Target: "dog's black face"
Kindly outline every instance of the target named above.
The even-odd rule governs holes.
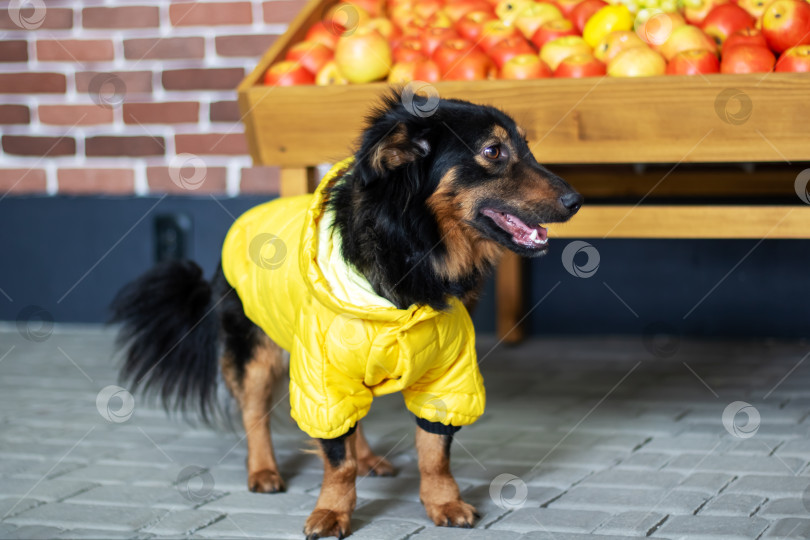
[[[378,292],[402,308],[416,302],[442,307],[448,295],[463,297],[493,267],[505,248],[524,256],[541,256],[548,251],[548,232],[544,225],[567,220],[577,212],[584,199],[563,180],[536,162],[524,135],[511,118],[497,109],[457,100],[442,100],[432,103],[419,95],[406,99],[394,93],[370,119],[352,167],[343,181],[335,184],[329,203],[336,212],[336,224],[343,238],[343,255],[367,277]]]

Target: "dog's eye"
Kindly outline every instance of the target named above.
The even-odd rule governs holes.
[[[498,159],[501,155],[501,150],[499,146],[495,145],[491,146],[485,147],[482,153],[487,159],[494,160]]]

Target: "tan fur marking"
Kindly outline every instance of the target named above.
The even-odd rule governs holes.
[[[414,160],[416,156],[411,150],[411,142],[407,133],[407,129],[404,124],[399,124],[395,130],[376,146],[370,158],[371,167],[380,174]]]
[[[358,423],[355,434],[356,440],[356,450],[358,470],[358,474],[362,475],[385,476],[392,476],[396,473],[393,465],[386,459],[374,453],[364,435],[361,423]]]
[[[323,453],[322,448],[318,445],[320,454],[324,463],[324,477],[320,493],[315,508],[307,520],[304,529],[305,536],[315,533],[320,537],[327,537],[331,536],[344,537],[351,533],[350,524],[351,514],[356,504],[356,493],[355,484],[357,472],[357,467],[355,443],[356,433],[344,439],[346,458],[337,467],[333,467]]]

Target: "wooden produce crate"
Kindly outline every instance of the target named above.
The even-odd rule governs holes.
[[[438,82],[433,85],[441,97],[463,99],[496,106],[513,116],[526,130],[537,160],[545,164],[692,163],[775,162],[793,163],[810,160],[810,74],[790,73],[742,75],[666,76],[631,79],[605,77],[580,79],[544,79],[525,81]],[[322,17],[333,0],[311,0],[238,88],[238,97],[251,154],[256,164],[281,166],[281,195],[305,193],[314,187],[314,165],[334,162],[350,155],[369,109],[389,87],[385,83],[339,86],[265,87],[261,83],[265,71],[272,63],[283,59],[289,47],[303,39],[308,28]],[[586,205],[568,225],[552,227],[551,236],[589,238],[810,238],[810,207],[797,196],[793,206],[725,206],[700,204],[658,205]],[[497,286],[499,334],[510,341],[520,339],[521,265],[510,255],[499,269]],[[734,197],[734,183],[726,181],[721,190]],[[618,181],[616,195],[620,195],[628,184]],[[609,185],[599,190],[603,196],[611,191]],[[700,198],[705,189],[697,189],[693,196]]]

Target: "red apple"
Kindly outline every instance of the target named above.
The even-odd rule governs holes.
[[[729,0],[690,0],[684,3],[683,15],[687,23],[693,25],[700,25],[711,10],[715,8],[716,6],[729,3]]]
[[[289,86],[311,84],[315,84],[315,77],[312,73],[299,63],[295,61],[285,60],[274,64],[269,67],[264,77],[264,84],[270,86]]]
[[[365,83],[381,79],[387,76],[392,64],[392,56],[389,44],[377,31],[362,26],[350,34],[346,34],[339,39],[335,52],[335,60],[340,70],[351,83]]]
[[[473,11],[483,11],[487,12],[491,11],[491,7],[489,3],[484,0],[451,0],[445,4],[444,9],[445,12],[452,21],[457,22],[465,15]]]
[[[721,61],[721,73],[754,73],[769,72],[773,70],[776,59],[773,53],[767,47],[748,45],[739,45],[730,49],[723,57]]]
[[[710,52],[702,49],[694,49],[681,52],[677,54],[671,59],[666,68],[666,73],[673,75],[690,75],[714,73],[719,72],[720,64],[716,56]]]
[[[505,23],[499,20],[494,20],[483,23],[482,32],[480,38],[476,44],[482,49],[487,52],[499,42],[511,37],[519,37],[523,35],[515,27],[506,25]]]
[[[722,54],[725,55],[728,50],[735,46],[742,45],[754,45],[767,47],[767,43],[760,30],[749,28],[745,28],[730,35],[724,42],[722,48]]]
[[[647,47],[634,47],[625,50],[614,57],[608,66],[608,74],[615,77],[637,77],[661,75],[665,74],[666,68],[666,62],[663,56],[657,52]]]
[[[326,63],[317,73],[315,79],[315,83],[322,86],[335,85],[345,85],[350,83],[340,71],[336,64],[333,60]]]
[[[455,27],[460,36],[474,43],[479,40],[483,31],[483,25],[489,21],[496,20],[493,14],[487,11],[472,11],[463,16],[456,24]]]
[[[322,43],[314,41],[304,41],[291,46],[285,57],[286,60],[297,61],[312,73],[317,74],[325,64],[332,60],[333,56],[333,51]]]
[[[366,11],[372,18],[381,17],[383,13],[384,9],[384,1],[380,0],[350,0],[352,4],[354,4],[360,7]]]
[[[420,39],[412,37],[401,39],[399,42],[393,49],[392,53],[394,62],[407,62],[427,58],[427,55],[423,43]]]
[[[346,30],[341,27],[331,25],[327,26],[324,22],[320,21],[311,26],[305,36],[305,41],[313,41],[321,43],[331,49],[334,49],[340,36]]]
[[[426,19],[424,21],[426,27],[432,27],[451,28],[454,26],[454,22],[443,9],[436,12],[432,15]]]
[[[388,84],[401,84],[416,80],[415,73],[417,65],[417,61],[412,61],[408,62],[395,62],[388,75],[387,80]]]
[[[438,46],[443,42],[451,39],[455,39],[459,37],[456,31],[451,28],[432,27],[426,30],[422,37],[422,41],[426,55],[431,56]]]
[[[591,48],[587,45],[582,37],[578,36],[565,36],[546,43],[540,51],[540,57],[552,70],[556,70],[557,66],[567,57],[576,54],[592,54]]]
[[[416,16],[423,19],[427,19],[438,11],[443,7],[443,3],[439,0],[415,0],[412,6],[413,11]]]
[[[398,39],[401,34],[401,32],[389,18],[377,17],[369,20],[364,26],[371,28],[377,31],[390,42]]]
[[[416,80],[428,82],[438,82],[441,78],[441,73],[439,67],[433,60],[427,59],[423,59],[415,61],[416,65],[413,74],[413,79]]]
[[[507,25],[512,25],[516,19],[520,16],[521,11],[528,6],[533,3],[533,0],[500,0],[495,7],[495,15]]]
[[[649,10],[643,10],[637,14],[635,28],[636,34],[646,43],[654,48],[657,48],[667,41],[674,30],[686,24],[684,19],[678,12],[668,13],[657,10],[647,9]]]
[[[501,69],[506,61],[515,56],[522,54],[536,54],[535,50],[524,37],[511,37],[499,42],[488,51],[489,56],[495,63],[498,69]]]
[[[530,3],[521,10],[518,17],[513,23],[527,39],[530,39],[539,28],[545,23],[550,21],[564,19],[561,12],[554,4],[535,2],[537,3]]]
[[[539,49],[548,42],[554,39],[561,37],[578,34],[572,22],[566,19],[555,19],[542,24],[531,38],[532,43]]]
[[[779,54],[788,49],[799,45],[810,44],[810,3],[800,0],[774,0],[764,11],[761,21],[761,30],[768,43],[769,47]]]
[[[615,31],[608,34],[594,49],[594,55],[596,59],[606,64],[621,52],[632,47],[645,47],[647,46],[641,38],[633,31]]]
[[[572,16],[572,12],[576,7],[582,0],[554,0],[553,2],[558,8],[562,13],[564,17],[569,18]]]
[[[411,4],[398,4],[393,6],[389,5],[388,14],[389,19],[399,28],[403,30],[409,26],[417,18],[413,12]]]
[[[500,74],[500,79],[507,79],[522,80],[551,77],[552,74],[550,69],[536,54],[524,54],[510,58],[502,67]]]
[[[473,49],[470,53],[460,58],[452,65],[448,69],[442,76],[442,80],[482,80],[487,78],[492,70],[492,62],[484,53],[477,49]]]
[[[764,12],[766,8],[772,0],[738,0],[737,5],[744,9],[756,19],[759,20]]]
[[[439,67],[442,73],[446,72],[450,67],[462,57],[474,49],[474,45],[470,41],[459,38],[446,41],[439,45],[431,57]]]
[[[810,45],[800,45],[785,51],[779,58],[775,67],[775,71],[780,72],[810,72]]]
[[[680,52],[695,49],[704,49],[716,54],[717,50],[717,46],[714,40],[705,34],[700,28],[690,25],[684,25],[673,30],[670,36],[658,49],[664,57],[668,60],[672,58]]]
[[[756,21],[747,11],[735,4],[729,3],[717,6],[705,17],[702,26],[703,31],[712,38],[720,45],[732,34],[737,31],[747,28],[753,28]]]
[[[602,76],[606,74],[606,69],[605,65],[590,54],[575,54],[564,59],[558,66],[553,75],[554,77],[563,78],[578,78],[598,76]]]
[[[572,10],[570,17],[576,28],[581,34],[587,21],[598,11],[604,7],[608,6],[608,4],[602,0],[583,0]]]

